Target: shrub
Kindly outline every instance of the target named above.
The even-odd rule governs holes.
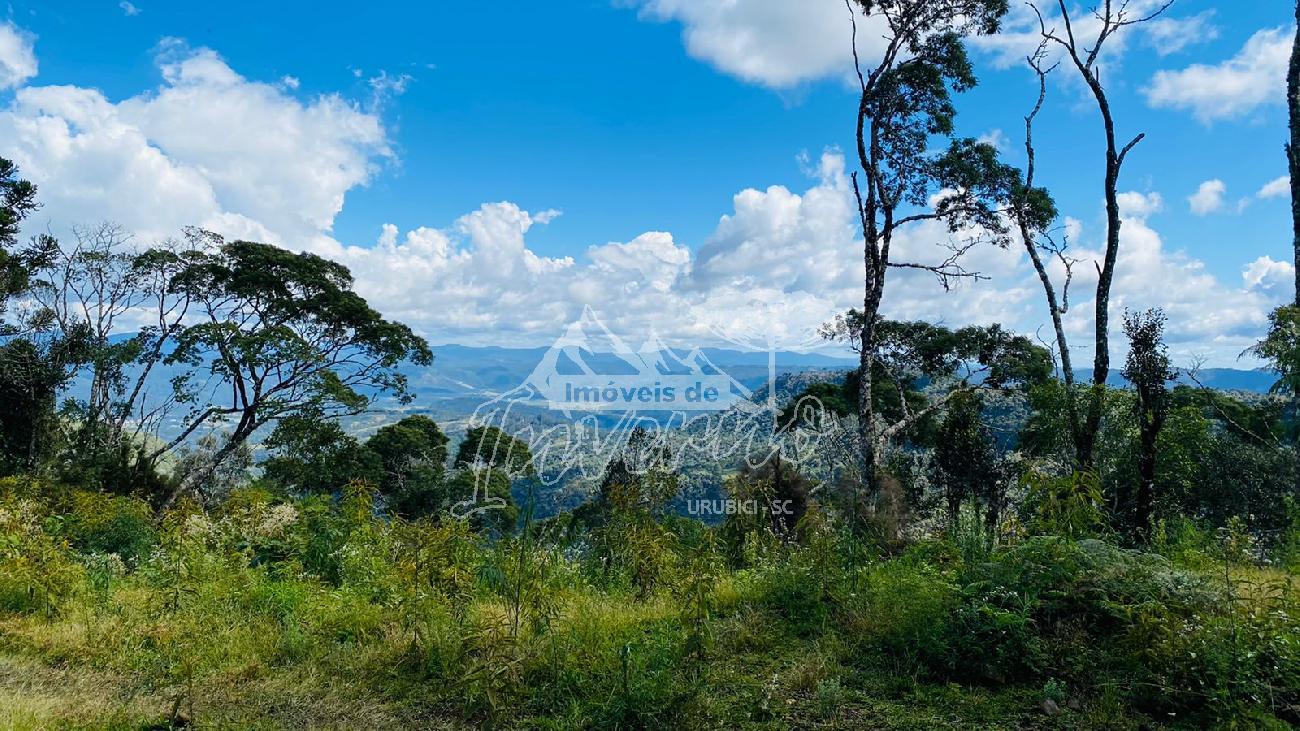
[[[829,606],[823,599],[823,595],[818,582],[806,567],[785,560],[775,559],[769,564],[754,571],[755,580],[754,585],[756,599],[759,605],[779,617],[797,636],[806,637],[815,635],[825,630],[829,619]]]
[[[0,610],[23,613],[41,611],[51,615],[84,584],[85,569],[71,559],[66,540],[61,537],[62,519],[42,514],[31,500],[0,500]]]
[[[951,642],[951,627],[961,594],[954,583],[932,567],[909,558],[882,563],[873,567],[864,578],[865,590],[852,608],[849,623],[849,634],[867,654],[875,656],[876,661],[894,665],[900,672],[913,673],[928,668],[935,669],[944,667]]]
[[[1059,478],[1036,471],[1029,471],[1022,476],[1021,486],[1027,493],[1023,508],[1030,531],[1042,535],[1055,535],[1070,538],[1092,537],[1100,534],[1104,523],[1102,508],[1103,497],[1101,483],[1096,474],[1088,472],[1077,472]]]
[[[68,515],[68,534],[74,547],[88,553],[116,554],[129,566],[146,557],[157,537],[153,526],[152,511],[144,501],[128,497],[115,497],[96,492],[78,491],[73,494],[71,511]]]

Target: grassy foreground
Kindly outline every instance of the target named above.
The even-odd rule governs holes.
[[[574,541],[535,536],[488,541],[461,524],[410,523],[375,518],[363,491],[341,501],[283,501],[249,490],[211,514],[183,505],[157,524],[138,501],[0,480],[0,728],[386,728],[985,728],[1287,727],[1300,721],[1300,583],[1291,571],[1256,566],[1231,534],[1213,538],[1188,528],[1160,541],[1162,555],[1121,550],[1102,540],[1023,535],[993,550],[977,539],[924,540],[884,555],[814,516],[797,547],[672,519],[617,515]]]

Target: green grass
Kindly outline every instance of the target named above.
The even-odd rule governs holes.
[[[624,549],[672,552],[659,563],[684,567],[649,586],[579,545],[483,540],[460,526],[380,521],[354,503],[328,508],[254,501],[207,515],[186,507],[149,531],[149,549],[126,563],[90,551],[53,506],[9,496],[0,500],[0,583],[11,597],[0,617],[0,728],[164,728],[176,718],[204,728],[883,728],[1087,728],[1198,727],[1227,724],[1280,728],[1297,719],[1300,639],[1295,575],[1257,566],[1183,568],[1158,556],[1047,537],[1025,539],[971,563],[946,542],[925,542],[894,558],[846,550],[845,537],[827,528],[794,548],[770,544],[749,551],[749,566],[727,566],[718,554],[672,539]],[[116,520],[111,538],[139,548],[127,520]],[[1042,710],[1050,697],[1061,712]]]

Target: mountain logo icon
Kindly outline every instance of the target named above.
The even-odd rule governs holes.
[[[698,347],[684,354],[666,346],[653,331],[647,340],[635,349],[604,325],[589,306],[582,314],[548,350],[523,385],[552,409],[565,412],[721,411],[750,402],[753,393],[718,367]]]

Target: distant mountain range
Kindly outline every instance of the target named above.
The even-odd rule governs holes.
[[[525,383],[551,349],[543,348],[516,349],[454,345],[434,346],[435,361],[431,368],[409,371],[408,375],[420,399],[460,398],[469,395],[498,395]],[[703,348],[693,352],[752,391],[764,389],[768,376],[768,354],[764,352],[747,352],[725,349]],[[1277,379],[1276,375],[1266,370],[1220,369],[1200,369],[1196,378],[1202,385],[1220,390],[1267,393]],[[778,352],[776,357],[777,375],[810,371],[848,371],[857,367],[857,359],[816,353]],[[617,353],[583,351],[583,362],[594,371],[602,373],[617,373],[627,368],[627,362]],[[1111,386],[1124,387],[1127,383],[1118,370],[1112,370],[1107,381]],[[1178,382],[1193,385],[1189,376],[1181,375]],[[682,357],[672,354],[661,358],[665,361]]]
[[[596,324],[594,328],[588,324],[549,347],[525,348],[481,347],[450,344],[433,346],[435,359],[431,367],[402,366],[416,400],[404,406],[383,398],[376,402],[374,412],[349,419],[347,428],[363,435],[408,413],[425,413],[440,422],[452,435],[463,431],[466,420],[483,404],[515,392],[544,373],[617,375],[674,374],[713,374],[727,377],[736,390],[758,400],[766,398],[769,374],[768,353],[719,348],[700,348],[684,353],[669,348],[653,337],[635,349],[615,340]],[[779,399],[790,397],[800,384],[838,377],[858,366],[852,354],[777,352],[775,360]],[[1277,377],[1266,370],[1202,369],[1196,376],[1201,384],[1216,389],[1260,394],[1269,392]],[[169,391],[171,378],[180,374],[175,367],[158,367],[151,378],[151,391],[160,394]],[[564,414],[545,408],[544,402],[527,411],[542,422],[564,420]],[[1127,385],[1118,371],[1112,371],[1107,382],[1119,388]],[[74,392],[85,390],[86,378],[78,378],[71,387]],[[1185,374],[1179,381],[1192,383]]]
[[[453,345],[433,346],[435,360],[430,368],[408,369],[406,374],[417,397],[415,405],[459,401],[468,397],[493,398],[509,392],[529,382],[541,367],[574,374],[588,372],[606,375],[639,375],[648,367],[661,374],[724,373],[751,393],[764,389],[769,378],[768,353],[709,348],[695,349],[685,356],[667,348],[651,353],[643,347],[629,353],[562,348],[558,359],[553,348],[515,349]],[[777,375],[815,371],[846,372],[856,366],[856,360],[819,354],[779,352],[776,358]]]

